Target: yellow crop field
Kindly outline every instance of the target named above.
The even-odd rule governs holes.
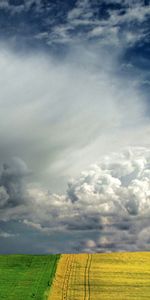
[[[140,300],[150,300],[150,253],[114,253],[112,254],[65,254],[61,256],[48,300],[121,300],[133,300],[131,299]]]

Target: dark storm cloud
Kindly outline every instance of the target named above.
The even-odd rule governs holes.
[[[11,223],[11,220],[15,220],[20,221],[18,220],[24,216],[24,219],[27,213],[28,217],[31,209],[30,206],[32,206],[32,202],[28,195],[27,184],[27,178],[31,173],[24,162],[19,158],[14,158],[8,161],[10,162],[5,163],[1,166],[0,181],[0,221],[4,222],[2,227],[0,227],[4,229],[2,231],[2,235],[4,231],[3,237],[7,238],[16,236],[16,231],[11,233],[7,232],[7,223]],[[18,227],[20,227],[19,224],[18,222]],[[10,228],[11,230],[11,224]],[[9,225],[8,228],[9,230]],[[5,233],[6,230],[6,235]]]
[[[26,196],[26,192],[24,188],[24,179],[28,174],[29,176],[29,171],[26,166],[24,162],[17,158],[14,158],[10,164],[6,164],[6,163],[3,164],[0,176],[0,206],[1,208],[12,207],[26,203],[25,202]]]

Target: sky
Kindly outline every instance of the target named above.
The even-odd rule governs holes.
[[[0,253],[57,253],[135,251],[150,251],[150,121],[149,117],[150,109],[150,35],[149,31],[150,17],[150,0],[72,0],[58,1],[48,0],[0,0],[0,7]]]

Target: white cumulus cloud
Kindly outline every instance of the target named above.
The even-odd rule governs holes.
[[[149,234],[150,200],[150,150],[146,148],[132,148],[124,150],[122,153],[115,153],[105,157],[98,163],[92,165],[90,169],[81,173],[81,175],[68,183],[68,189],[64,195],[52,194],[30,186],[29,190],[30,200],[33,204],[29,206],[29,212],[25,214],[27,218],[23,220],[24,224],[46,234],[53,231],[72,233],[73,240],[73,232],[78,232],[82,233],[83,239],[82,243],[74,247],[79,247],[80,251],[117,251],[148,250],[150,241]],[[88,233],[93,232],[93,236],[96,231],[98,236],[94,239],[90,238],[86,240],[84,237],[84,232]]]

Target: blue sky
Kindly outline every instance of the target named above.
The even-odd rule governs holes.
[[[150,228],[148,222],[150,211],[150,164],[149,135],[150,131],[149,110],[150,72],[149,32],[150,12],[149,1],[91,0],[68,1],[20,0],[2,0],[0,4],[0,118],[0,234],[1,246],[0,253],[18,252],[39,253],[84,251],[88,252],[148,250]]]

